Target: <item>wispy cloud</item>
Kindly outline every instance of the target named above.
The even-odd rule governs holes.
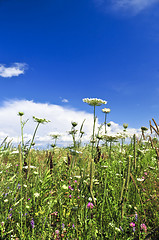
[[[68,99],[62,99],[63,104],[64,103],[68,103],[69,102]]]
[[[117,9],[130,10],[137,12],[139,12],[145,9],[146,8],[151,6],[156,3],[159,3],[159,0],[112,0],[112,3],[113,7]]]
[[[36,103],[32,101],[22,100],[11,100],[3,103],[0,109],[0,143],[7,136],[12,139],[14,144],[18,144],[21,140],[20,127],[20,120],[17,114],[20,111],[24,112],[24,120],[29,119],[27,123],[24,128],[24,138],[26,142],[31,139],[36,124],[33,121],[32,116],[40,117],[52,121],[48,123],[39,127],[36,137],[35,141],[37,146],[47,146],[47,144],[51,144],[51,139],[50,134],[60,134],[61,136],[57,143],[66,147],[72,143],[72,139],[68,132],[71,128],[71,122],[75,120],[78,124],[77,127],[78,131],[84,119],[86,119],[83,129],[85,133],[83,137],[83,142],[88,142],[90,139],[92,134],[93,118],[93,114],[88,113],[84,111],[78,111],[75,109],[68,108],[57,105],[44,103]],[[111,121],[111,127],[108,128],[108,135],[114,135],[123,131],[123,127],[120,125]],[[140,129],[133,129],[128,128],[128,133],[132,134],[136,133],[140,133]],[[98,119],[97,121],[97,129],[99,126]],[[104,134],[104,127],[103,132]]]
[[[6,78],[10,78],[14,76],[19,76],[20,74],[24,74],[25,71],[27,67],[27,64],[25,63],[15,63],[10,66],[11,67],[7,67],[3,64],[0,64],[0,76]]]
[[[94,1],[100,5],[102,5],[108,7],[108,6],[112,8],[112,9],[117,11],[119,10],[126,11],[130,11],[136,14],[149,7],[153,6],[155,4],[159,3],[159,0],[109,0],[111,1],[103,0],[96,0]]]

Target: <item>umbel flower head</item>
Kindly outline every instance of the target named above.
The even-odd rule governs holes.
[[[141,129],[143,131],[147,131],[149,129],[146,127],[142,126]]]
[[[33,117],[34,121],[40,124],[41,123],[42,124],[50,122],[49,120],[37,118],[34,116]]]
[[[106,101],[101,99],[93,98],[85,98],[84,97],[83,102],[87,103],[91,106],[99,106],[103,104],[106,104],[108,102]]]
[[[105,108],[101,110],[103,111],[101,112],[108,113],[111,111],[109,108]]]

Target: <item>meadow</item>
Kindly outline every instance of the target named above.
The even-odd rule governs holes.
[[[96,120],[95,107],[103,104],[102,100],[96,99],[86,99],[85,102],[94,107],[94,125],[92,126],[93,132],[91,140],[88,144],[82,144],[82,138],[84,134],[83,129],[84,121],[79,131],[77,131],[77,123],[73,121],[69,133],[72,137],[72,145],[67,147],[57,147],[58,139],[59,135],[52,135],[51,147],[47,150],[35,150],[36,145],[34,142],[39,125],[47,123],[47,119],[42,119],[34,118],[37,125],[33,134],[33,138],[28,143],[24,143],[23,134],[24,127],[27,122],[23,120],[23,113],[19,112],[21,127],[21,142],[16,149],[6,138],[0,145],[0,161],[1,165],[0,174],[0,239],[24,239],[28,240],[35,239],[65,239],[84,240],[88,239],[115,240],[159,239],[159,152],[158,154],[159,143],[157,138],[159,134],[158,127],[154,119],[150,126],[151,133],[155,133],[155,137],[146,134],[147,128],[141,127],[141,137],[134,136],[129,137],[129,143],[124,142],[127,137],[127,124],[123,124],[123,132],[115,136],[107,136],[107,128],[111,125],[106,123],[107,115],[110,111],[107,109],[103,110],[105,117],[105,121],[96,134],[95,129]],[[99,134],[103,127],[105,134]]]

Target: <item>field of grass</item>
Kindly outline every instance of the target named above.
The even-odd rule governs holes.
[[[73,138],[73,145],[66,148],[58,148],[56,145],[57,136],[53,136],[55,142],[50,150],[34,150],[33,143],[37,128],[29,145],[24,145],[23,134],[23,128],[25,124],[22,120],[22,113],[18,113],[21,118],[22,141],[17,149],[13,148],[11,144],[7,143],[7,139],[3,141],[0,147],[0,165],[1,163],[0,175],[0,239],[44,239],[75,239],[73,240],[98,239],[104,240],[137,239],[159,239],[159,179],[157,149],[159,147],[157,139],[151,139],[151,142],[147,141],[143,141],[143,138],[137,139],[133,136],[130,140],[130,144],[124,144],[124,138],[121,142],[116,138],[105,136],[104,137],[97,135],[93,132],[92,142],[82,147],[81,140],[76,142],[76,123],[72,122],[72,128],[69,133]],[[46,120],[38,119],[34,117],[38,127],[40,123],[46,122]]]

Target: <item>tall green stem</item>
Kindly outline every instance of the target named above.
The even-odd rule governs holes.
[[[27,159],[29,153],[32,145],[34,141],[35,136],[38,128],[40,124],[40,122],[38,122],[33,135],[32,140],[30,144],[26,158]]]
[[[107,113],[105,113],[105,135],[107,131],[106,130],[106,123]]]
[[[95,134],[95,124],[96,120],[95,113],[95,104],[94,107],[94,118],[93,131],[92,145],[92,159],[94,155],[94,148]]]

